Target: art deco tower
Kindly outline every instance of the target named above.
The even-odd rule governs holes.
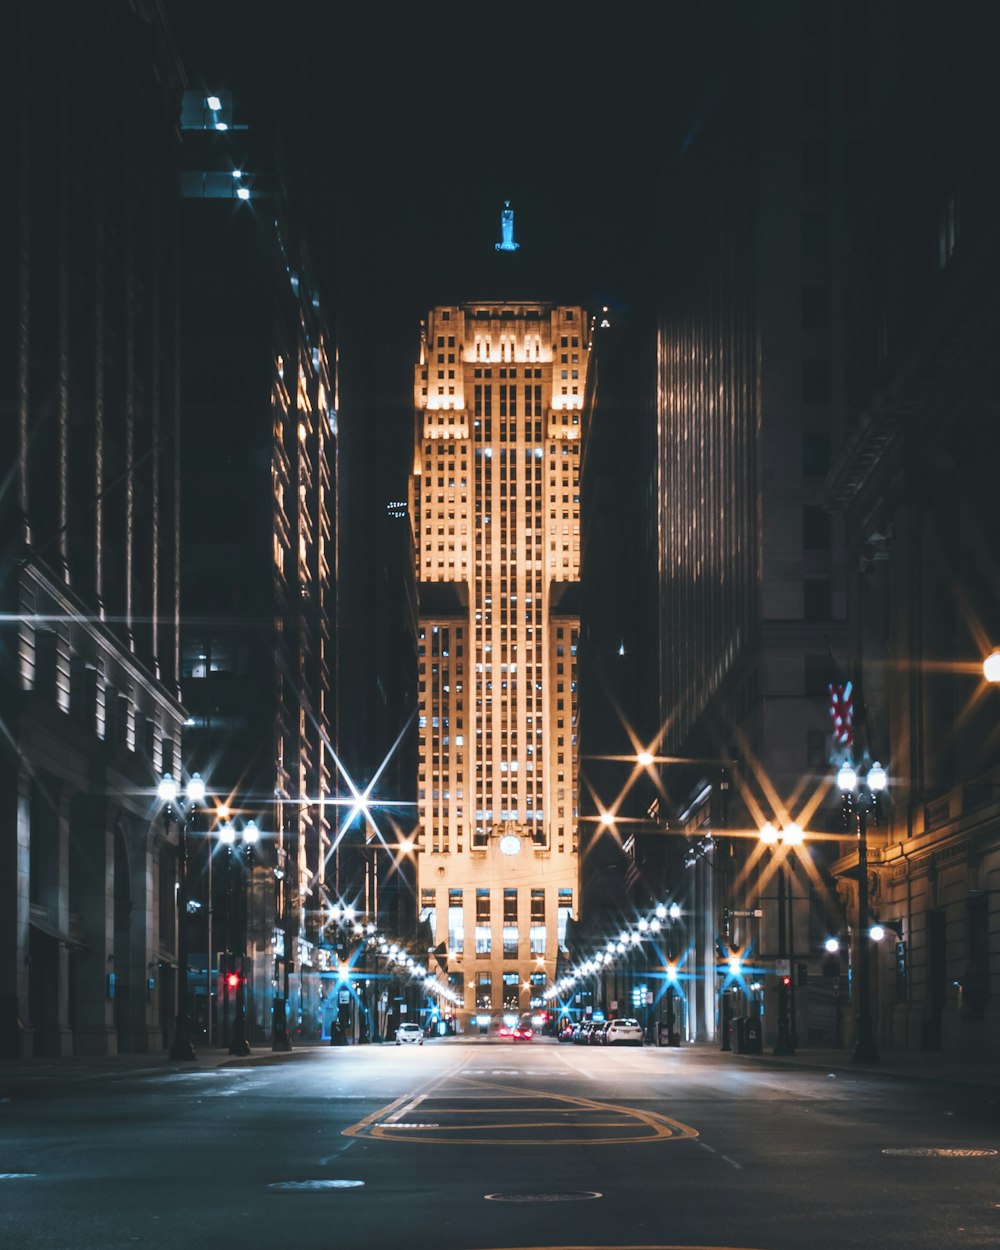
[[[590,328],[582,308],[538,303],[471,303],[433,308],[424,324],[415,376],[415,447],[410,489],[419,593],[419,882],[421,917],[429,922],[437,943],[447,943],[449,973],[464,1002],[459,1024],[467,1028],[475,1016],[521,1013],[539,1005],[577,898],[576,776],[578,755],[576,657],[580,621],[574,598],[579,576],[579,469],[588,390]]]

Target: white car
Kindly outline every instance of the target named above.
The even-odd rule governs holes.
[[[605,1034],[604,1040],[606,1045],[636,1045],[641,1046],[643,1042],[643,1031],[637,1020],[629,1018],[612,1020],[608,1025]]]
[[[423,1032],[419,1024],[412,1022],[403,1022],[398,1027],[396,1031],[395,1040],[397,1045],[412,1043],[423,1045]]]

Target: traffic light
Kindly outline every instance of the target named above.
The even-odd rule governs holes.
[[[780,981],[781,987],[785,989],[791,988],[792,980],[790,975],[785,974],[781,976]]]
[[[238,973],[232,971],[226,974],[225,981],[227,988],[231,990],[236,990],[240,983],[240,977]]]

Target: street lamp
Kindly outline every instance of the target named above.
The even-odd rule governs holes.
[[[157,794],[163,805],[164,822],[168,833],[171,820],[178,826],[177,904],[177,962],[178,966],[176,1024],[169,1056],[172,1060],[194,1060],[196,1056],[191,1039],[188,996],[188,920],[190,908],[187,875],[187,826],[195,810],[204,804],[206,796],[205,783],[198,773],[191,774],[182,799],[176,780],[167,772],[158,783]]]
[[[239,832],[233,824],[228,822],[220,828],[219,839],[226,849],[227,863],[227,904],[231,903],[234,874],[236,878],[237,901],[235,957],[238,961],[236,987],[235,1016],[233,1033],[228,1049],[232,1055],[248,1055],[252,1051],[247,1035],[247,979],[246,962],[248,931],[248,899],[247,870],[252,874],[254,849],[259,841],[260,832],[255,820],[250,820]],[[231,907],[227,905],[227,939],[231,937],[230,927]]]
[[[777,863],[778,960],[783,962],[788,960],[788,971],[780,973],[778,1009],[778,1031],[773,1053],[777,1055],[795,1055],[794,994],[789,946],[794,933],[789,933],[787,910],[788,906],[784,856]],[[766,822],[759,832],[759,841],[766,845],[795,847],[803,843],[804,835],[800,826],[792,822],[780,831],[770,822]]]
[[[857,813],[858,847],[858,919],[857,956],[858,978],[857,1031],[851,1062],[873,1063],[880,1061],[872,1023],[870,994],[868,865],[867,826],[869,811],[877,824],[879,813],[879,798],[887,786],[886,770],[877,761],[869,767],[864,783],[859,783],[858,773],[850,762],[842,764],[837,775],[837,783],[843,797],[845,825],[850,819],[852,811]]]
[[[287,912],[287,874],[288,854],[284,846],[279,845],[276,849],[273,874],[275,891],[274,905],[275,911],[275,921],[272,1012],[272,1052],[289,1052],[292,1048],[288,1031],[287,1008],[289,985],[290,936]]]
[[[992,652],[983,662],[983,673],[986,680],[992,684],[1000,683],[1000,648],[996,648]]]

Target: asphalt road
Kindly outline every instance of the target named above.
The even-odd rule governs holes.
[[[264,1063],[173,1071],[85,1071],[50,1081],[43,1070],[0,1086],[0,1248],[67,1250],[144,1246],[172,1250],[340,1249],[485,1250],[536,1247],[718,1247],[769,1250],[911,1249],[1000,1247],[1000,1110],[992,1094],[975,1088],[920,1084],[869,1075],[768,1067],[709,1049],[614,1049],[561,1045],[545,1040],[515,1044],[475,1038],[404,1047],[319,1048]]]

